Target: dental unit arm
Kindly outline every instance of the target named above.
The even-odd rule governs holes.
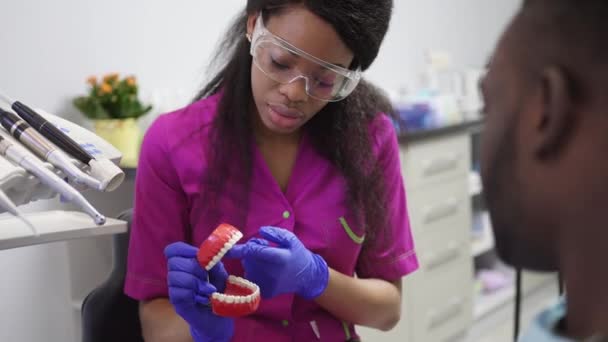
[[[87,165],[71,157],[71,161],[84,173],[100,181],[102,187],[97,191],[111,191],[115,189],[121,184],[125,177],[124,172],[117,166],[122,156],[120,152],[110,144],[90,131],[73,123],[39,109],[35,111],[67,135],[91,154],[94,158]],[[49,186],[39,178],[40,174],[36,175],[28,171],[14,160],[5,155],[0,155],[0,190],[5,196],[0,197],[0,214],[8,211],[15,215],[14,208],[10,202],[16,206],[20,206],[38,200],[51,199],[60,193],[57,189]],[[14,145],[18,150],[31,153],[28,157],[35,159],[36,164],[43,165],[47,170],[63,180],[71,188],[81,191],[86,188],[76,182],[63,172],[49,163],[42,160],[26,147],[15,139],[4,128],[0,127],[0,135],[9,143]],[[97,225],[103,220],[96,220]],[[72,197],[77,194],[72,191]],[[48,172],[43,172],[47,177]]]

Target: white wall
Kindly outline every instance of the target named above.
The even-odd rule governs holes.
[[[378,58],[367,74],[369,78],[381,86],[392,89],[401,87],[404,83],[410,86],[414,84],[425,65],[424,53],[428,50],[440,50],[450,53],[455,68],[484,67],[501,32],[520,4],[520,0],[395,0],[394,16],[387,36]]]
[[[210,53],[227,23],[241,7],[242,1],[232,0],[217,2],[194,0],[169,1],[119,0],[99,1],[65,0],[1,0],[3,19],[0,24],[0,44],[3,48],[0,69],[1,80],[0,87],[13,96],[55,112],[79,117],[68,102],[73,96],[83,93],[85,89],[85,80],[88,75],[112,72],[131,73],[137,75],[144,90],[183,90],[191,96],[200,83]]]
[[[188,99],[199,86],[210,54],[228,22],[244,4],[244,0],[228,0],[217,2],[194,0],[167,1],[113,0],[100,2],[71,0],[2,0],[3,19],[0,24],[0,46],[4,47],[0,60],[1,89],[28,102],[77,120],[81,118],[69,104],[69,99],[85,90],[84,80],[89,75],[115,71],[137,75],[145,92],[164,90],[184,93]],[[415,79],[424,62],[424,50],[439,49],[451,52],[456,67],[483,66],[501,29],[519,4],[520,0],[485,1],[481,0],[396,0],[392,25],[379,57],[367,74],[370,79],[387,88],[396,88]]]
[[[82,118],[70,105],[70,99],[85,91],[84,79],[90,75],[115,71],[136,74],[147,99],[156,96],[157,111],[168,110],[187,101],[199,86],[210,54],[228,22],[244,4],[244,0],[209,1],[201,0],[162,1],[158,0],[102,1],[64,0],[0,0],[1,17],[0,24],[0,89],[12,96],[32,105],[44,108],[78,122]],[[432,48],[450,51],[457,67],[483,65],[501,29],[519,4],[521,0],[395,0],[395,17],[380,56],[368,74],[369,78],[386,88],[396,88],[413,81],[423,66],[423,51]],[[77,341],[69,304],[73,284],[67,279],[72,273],[67,243],[47,245],[0,252],[0,341]],[[82,255],[83,259],[110,254],[92,250],[90,255]],[[101,280],[107,269],[100,269],[98,275]]]

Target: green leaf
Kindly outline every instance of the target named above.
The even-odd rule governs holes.
[[[95,85],[90,88],[88,96],[77,97],[73,101],[74,106],[87,117],[93,119],[115,119],[138,118],[149,112],[153,107],[149,105],[144,106],[138,99],[138,87],[129,85],[126,78],[123,79],[116,79],[109,82],[112,87],[112,92],[104,94],[99,93],[101,86]]]
[[[74,98],[73,103],[76,108],[87,117],[91,119],[106,119],[111,117],[108,113],[101,105],[98,101],[92,98],[88,97],[79,97],[75,99]]]

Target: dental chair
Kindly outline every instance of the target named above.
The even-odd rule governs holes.
[[[132,215],[132,209],[120,214],[117,218],[128,222],[128,232],[115,235],[113,239],[113,268],[107,280],[88,294],[82,305],[82,342],[144,342],[141,332],[141,326],[138,311],[138,302],[124,294],[123,289],[126,274],[127,256]]]

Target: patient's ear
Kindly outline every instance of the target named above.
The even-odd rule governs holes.
[[[540,92],[541,99],[540,109],[534,121],[536,125],[535,129],[536,135],[534,150],[538,156],[542,158],[551,157],[560,152],[567,142],[572,130],[574,119],[572,87],[566,73],[560,68],[553,66],[544,69],[541,75]]]

